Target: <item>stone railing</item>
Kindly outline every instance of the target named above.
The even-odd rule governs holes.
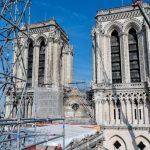
[[[147,87],[147,83],[143,83],[141,82],[139,83],[129,83],[115,84],[93,84],[92,89],[128,89],[126,88],[130,89],[134,89],[132,88],[137,89],[143,89]]]

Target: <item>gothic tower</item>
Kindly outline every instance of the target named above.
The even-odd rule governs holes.
[[[73,53],[73,49],[70,45],[68,36],[63,29],[59,26],[55,20],[49,20],[49,21],[31,24],[30,29],[30,35],[29,39],[25,39],[24,34],[20,34],[22,47],[22,52],[19,59],[24,61],[18,61],[15,66],[13,70],[14,77],[16,75],[15,81],[18,93],[24,87],[24,83],[17,79],[22,79],[27,80],[27,93],[25,102],[22,112],[24,117],[32,117],[33,97],[34,93],[38,87],[47,87],[51,86],[60,87],[66,86],[68,83],[72,82]],[[15,114],[17,109],[17,105],[15,105],[13,99],[10,95],[6,97],[6,117],[14,117],[9,115],[12,110],[14,112],[10,114]],[[17,58],[18,52],[18,47],[15,47],[14,43],[14,53],[13,62],[15,62]],[[23,67],[25,68],[26,72],[22,72]],[[23,26],[22,31],[26,32]],[[19,41],[14,41],[17,42]]]
[[[104,141],[104,147],[110,150],[118,149],[122,150],[145,149],[150,149],[150,135],[149,131],[150,125],[150,84],[149,80],[150,74],[150,30],[138,8],[130,6],[98,11],[95,18],[96,24],[92,31],[93,57],[93,85],[92,87],[94,95],[95,109],[95,116],[97,124],[100,125],[103,131]],[[150,11],[150,5],[145,2],[144,6],[147,11]]]

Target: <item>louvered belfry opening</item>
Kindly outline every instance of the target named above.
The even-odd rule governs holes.
[[[27,86],[30,87],[32,87],[32,77],[33,63],[33,45],[32,41],[29,42],[28,55],[28,70],[27,75],[28,81],[27,79],[28,83]]]
[[[38,86],[43,86],[44,82],[44,78],[45,64],[45,43],[43,40],[40,45],[39,54],[39,62],[38,77]]]
[[[115,30],[114,30],[111,35],[111,56],[112,72],[112,82],[113,84],[117,83],[121,83],[122,82],[121,71],[121,65],[120,50],[120,42],[118,34],[119,33]]]
[[[130,70],[131,82],[141,82],[140,73],[139,58],[138,44],[137,35],[135,29],[131,28],[129,31],[128,39],[129,45],[129,54],[130,66]]]

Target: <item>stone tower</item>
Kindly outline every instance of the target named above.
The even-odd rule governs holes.
[[[70,45],[69,43],[69,39],[67,35],[64,31],[57,23],[55,20],[49,20],[49,21],[38,23],[32,24],[30,27],[30,40],[29,38],[27,42],[22,33],[20,36],[21,36],[22,49],[22,55],[18,58],[23,60],[24,63],[19,63],[19,60],[18,62],[14,68],[13,72],[16,77],[22,79],[26,79],[26,76],[28,81],[27,86],[27,100],[25,101],[23,113],[25,117],[32,117],[33,97],[35,89],[41,87],[53,87],[57,89],[58,87],[62,87],[73,81],[72,80],[73,55],[73,49]],[[14,107],[13,114],[15,114],[17,108],[14,106],[12,98],[11,99],[8,95],[6,102],[6,117],[9,116],[10,112]],[[22,82],[18,82],[16,78],[17,89],[19,94],[19,90],[23,88],[23,84]],[[14,62],[16,61],[17,49],[15,46],[14,55]],[[22,67],[25,67],[26,73],[22,72]]]
[[[150,135],[149,131],[150,125],[150,84],[149,80],[150,74],[150,30],[139,10],[137,7],[134,8],[131,6],[117,8],[97,11],[96,17],[95,18],[96,24],[92,31],[93,57],[93,85],[92,87],[94,95],[93,97],[95,102],[95,116],[97,124],[100,125],[103,131],[104,141],[104,147],[110,150],[118,149],[123,150],[128,150],[139,149],[141,150],[146,149],[146,150],[150,149]],[[147,11],[150,11],[150,5],[145,2],[144,6]]]

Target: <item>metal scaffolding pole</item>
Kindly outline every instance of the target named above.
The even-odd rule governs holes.
[[[27,148],[44,143],[57,138],[63,137],[63,147],[65,147],[65,122],[63,118],[44,118],[40,119],[34,118],[24,118],[23,111],[24,104],[26,100],[27,96],[27,86],[28,82],[27,77],[27,72],[23,55],[26,49],[29,45],[30,35],[30,18],[31,0],[1,0],[0,3],[0,104],[4,104],[7,108],[7,102],[10,106],[9,111],[9,115],[2,118],[0,115],[0,149],[14,150],[19,150]],[[48,123],[52,123],[54,121],[61,121],[63,126],[62,129],[62,134],[58,135],[48,135],[38,134],[36,130],[36,124]],[[26,132],[28,126],[34,125],[35,123],[35,128],[34,133],[30,134]],[[40,141],[36,139],[37,135],[38,137],[45,136],[46,139]],[[26,142],[28,138],[35,139],[32,144]],[[18,76],[19,72],[22,76]]]

